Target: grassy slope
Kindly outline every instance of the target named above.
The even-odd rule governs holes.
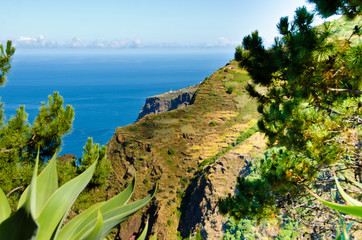
[[[156,181],[159,183],[159,190],[156,197],[157,213],[156,223],[153,227],[153,231],[162,239],[172,239],[176,237],[179,218],[178,209],[181,200],[181,196],[200,164],[206,159],[211,158],[230,146],[244,132],[255,125],[258,115],[256,111],[256,103],[248,97],[243,89],[249,78],[246,72],[240,69],[235,61],[233,61],[226,66],[218,70],[203,82],[195,95],[193,104],[185,108],[172,111],[163,114],[147,116],[135,124],[117,129],[115,134],[108,144],[109,150],[108,155],[111,160],[115,171],[112,177],[112,184],[107,190],[109,197],[121,189],[130,178],[125,177],[137,171],[137,189],[134,195],[134,199],[140,199],[154,186]],[[129,231],[137,231],[138,224],[136,215],[129,225],[133,225],[134,229]]]

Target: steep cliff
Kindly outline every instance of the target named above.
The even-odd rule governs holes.
[[[192,98],[194,94],[200,85],[201,84],[196,84],[198,85],[191,86],[180,90],[172,91],[162,94],[150,97],[147,98],[145,104],[140,112],[138,116],[137,121],[143,117],[147,115],[154,114],[158,114],[180,108],[185,107],[190,104]]]
[[[190,233],[194,233],[198,228],[203,239],[222,239],[223,233],[223,228],[227,220],[226,218],[220,215],[217,205],[218,199],[226,197],[228,193],[235,192],[236,177],[241,175],[246,176],[249,172],[249,166],[252,160],[251,158],[265,149],[265,140],[261,134],[257,133],[252,136],[223,155],[217,158],[214,162],[195,174],[193,181],[187,188],[181,204],[181,216],[178,228],[183,238],[188,237]]]
[[[258,152],[263,146],[262,135],[256,138],[258,144],[252,141],[248,143],[247,138],[238,141],[255,125],[258,115],[256,108],[256,103],[245,94],[244,87],[249,80],[248,74],[237,66],[236,62],[232,61],[203,81],[198,88],[192,98],[192,104],[182,108],[158,114],[146,115],[134,124],[118,128],[108,144],[108,156],[112,163],[114,171],[110,179],[112,184],[107,190],[107,197],[111,197],[125,187],[135,173],[137,177],[136,191],[131,200],[143,198],[158,182],[159,186],[156,196],[150,207],[136,214],[122,225],[122,239],[127,239],[136,234],[140,226],[148,219],[150,224],[149,236],[155,236],[159,239],[179,239],[178,235],[186,236],[197,228],[202,229],[204,236],[222,236],[222,220],[214,227],[206,227],[214,223],[207,220],[211,216],[222,219],[218,214],[216,206],[217,198],[233,191],[235,176],[242,171],[245,161]],[[198,215],[197,220],[188,220],[195,217],[194,213]],[[194,212],[186,209],[199,209]],[[250,150],[243,151],[238,148]],[[204,174],[208,176],[199,178]]]

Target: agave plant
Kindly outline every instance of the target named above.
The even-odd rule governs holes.
[[[80,193],[86,186],[90,180],[96,167],[97,161],[90,166],[85,172],[68,182],[59,188],[58,184],[55,155],[38,177],[37,174],[39,156],[37,156],[31,182],[20,198],[17,210],[14,214],[11,214],[11,208],[4,193],[0,188],[0,239],[17,240],[31,239],[42,240],[47,240],[52,239],[63,240],[91,240],[104,239],[115,226],[144,206],[153,198],[155,191],[149,196],[141,200],[127,204],[133,192],[135,185],[135,178],[125,190],[106,202],[99,202],[77,216],[64,226],[63,225],[64,221],[74,202]],[[147,224],[145,228],[139,239],[144,239],[147,231]]]
[[[362,203],[359,201],[353,198],[346,193],[341,186],[335,175],[335,179],[336,185],[338,190],[341,195],[349,205],[344,205],[331,202],[327,201],[324,200],[314,193],[307,189],[309,192],[325,205],[333,209],[338,211],[337,213],[340,219],[341,223],[342,232],[341,233],[339,229],[337,229],[337,235],[336,239],[339,240],[346,240],[350,239],[349,235],[349,231],[351,227],[354,222],[350,223],[351,224],[346,225],[341,216],[339,213],[340,212],[351,215],[355,216],[362,219]],[[362,184],[357,182],[352,179],[348,179],[348,180],[361,189],[362,189]]]

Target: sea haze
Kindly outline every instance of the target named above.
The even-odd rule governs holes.
[[[29,122],[32,123],[42,102],[47,102],[49,95],[57,90],[64,99],[64,104],[71,104],[75,110],[75,116],[72,133],[64,137],[64,142],[61,154],[71,153],[81,157],[82,149],[86,142],[88,137],[93,137],[94,141],[103,145],[109,141],[118,126],[124,126],[135,121],[147,97],[190,86],[202,81],[216,70],[223,66],[233,58],[233,49],[144,49],[122,50],[58,50],[31,50],[17,49],[13,59],[13,67],[5,87],[0,88],[1,101],[4,102],[4,108],[7,119],[16,114],[19,105],[25,105],[26,111],[29,115]]]

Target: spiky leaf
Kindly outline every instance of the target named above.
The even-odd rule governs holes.
[[[9,217],[11,213],[11,209],[6,197],[1,188],[0,190],[0,223],[2,222]]]
[[[77,177],[68,182],[58,189],[51,197],[47,202],[42,211],[37,219],[40,227],[37,239],[52,239],[52,235],[56,239],[57,232],[61,226],[66,216],[74,202],[80,193],[85,187],[89,182],[93,174],[97,161],[95,161],[87,170]]]
[[[38,217],[40,213],[46,202],[50,197],[58,188],[58,183],[56,165],[56,155],[54,155],[52,159],[51,159],[46,167],[40,174],[37,178],[39,183],[40,182],[44,184],[38,184],[36,189],[37,199],[36,203],[37,215],[34,217]],[[25,200],[25,197],[28,191],[29,187],[24,191],[24,192],[20,199],[18,205],[18,209],[22,205]]]

